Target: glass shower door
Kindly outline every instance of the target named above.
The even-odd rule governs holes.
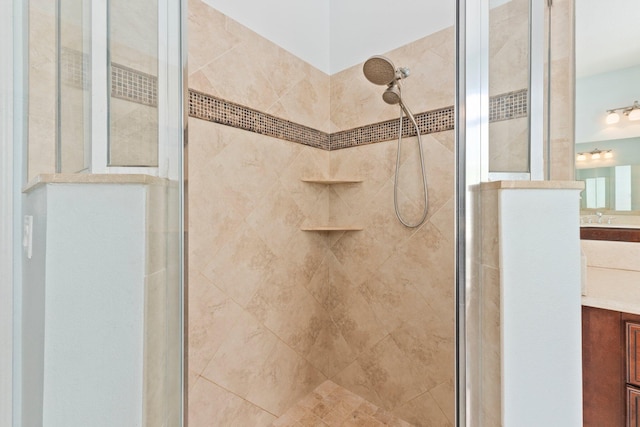
[[[27,6],[29,26],[25,26],[28,84],[28,136],[24,139],[27,169],[19,186],[23,188],[21,220],[26,237],[21,256],[22,272],[17,290],[14,322],[19,338],[15,349],[17,394],[14,416],[22,426],[112,425],[173,426],[182,425],[183,305],[183,182],[182,159],[184,112],[182,36],[183,3],[179,1],[136,2],[72,0],[31,0]]]

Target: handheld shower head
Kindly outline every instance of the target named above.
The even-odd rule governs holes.
[[[388,85],[394,82],[397,77],[396,70],[392,62],[387,57],[376,55],[368,59],[363,66],[363,72],[366,78],[372,83],[378,85]]]
[[[397,104],[401,102],[401,90],[399,85],[395,81],[391,84],[390,84],[383,94],[382,97],[384,101],[388,104],[393,105]]]

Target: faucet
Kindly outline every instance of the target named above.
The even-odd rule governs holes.
[[[602,224],[603,218],[603,213],[601,212],[596,212],[596,214],[598,218],[597,222],[599,223],[597,224]]]

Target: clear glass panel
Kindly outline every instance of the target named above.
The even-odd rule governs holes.
[[[637,88],[640,80],[640,39],[636,34],[636,25],[640,10],[640,3],[632,0],[618,2],[614,8],[608,2],[587,1],[575,2],[575,158],[576,180],[586,180],[586,188],[582,195],[582,214],[595,217],[596,210],[617,216],[612,222],[616,224],[627,224],[631,219],[628,215],[640,215],[640,124],[631,113],[638,110],[636,106],[640,93]],[[593,187],[591,178],[604,177],[608,180],[606,203],[594,204],[588,190]]]
[[[57,100],[58,104],[57,161],[57,171],[72,173],[83,171],[89,168],[89,149],[84,150],[90,140],[90,38],[90,3],[85,0],[59,0],[58,5],[58,91]]]
[[[23,264],[17,322],[24,340],[16,356],[20,370],[16,375],[19,412],[15,425],[172,426],[182,425],[182,215],[182,175],[183,95],[181,41],[182,2],[178,0],[141,4],[83,0],[32,0],[25,5],[28,11],[28,72],[28,152],[29,178],[41,177],[24,190],[22,210],[32,231],[31,250],[15,252]],[[164,168],[108,168],[106,160],[97,163],[95,152],[107,159],[107,132],[100,129],[109,122],[108,99],[111,89],[105,66],[95,66],[108,57],[107,13],[110,9],[113,31],[118,34],[111,45],[114,61],[126,75],[121,86],[125,96],[141,101],[113,97],[114,117],[123,117],[109,126],[117,138],[111,154],[122,159],[118,165],[157,166],[159,154]],[[119,142],[138,143],[145,138],[150,142],[142,154]],[[130,28],[135,22],[141,23],[138,30]]]
[[[56,2],[48,0],[29,0],[28,5],[28,62],[29,66],[28,75],[28,180],[33,179],[39,174],[56,172],[56,33]]]
[[[529,121],[527,112],[528,107],[529,71],[529,24],[530,0],[491,0],[489,16],[489,146],[489,172],[529,173]]]
[[[109,166],[158,166],[158,160],[158,0],[110,0],[109,6],[110,80],[110,121]]]

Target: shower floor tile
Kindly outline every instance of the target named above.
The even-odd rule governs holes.
[[[384,426],[401,427],[411,427],[411,424],[399,419],[382,409],[329,380],[327,380],[306,396],[273,423],[272,427],[380,427]]]

